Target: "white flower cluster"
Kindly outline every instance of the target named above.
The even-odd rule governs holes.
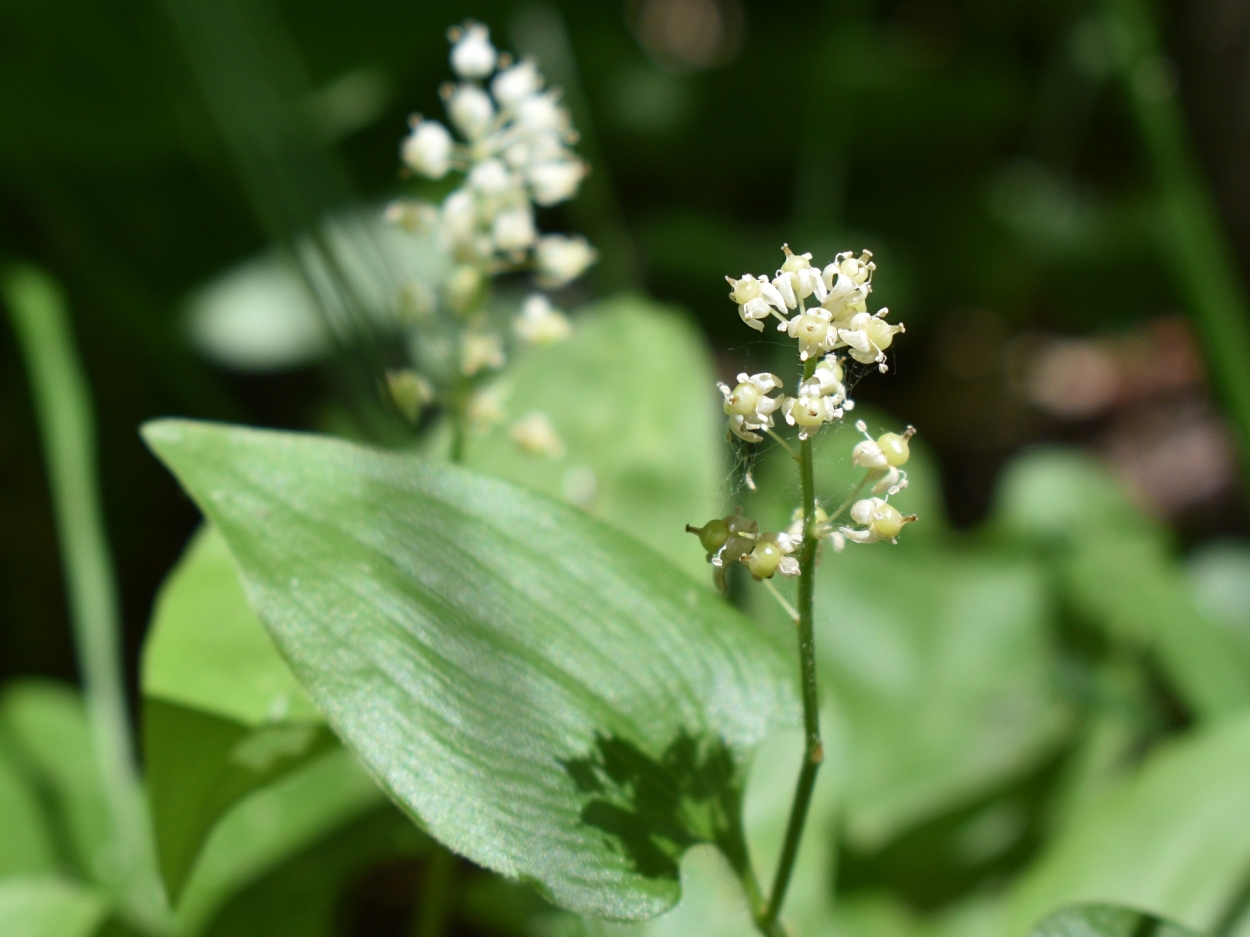
[[[811,265],[811,253],[796,255],[784,244],[785,261],[772,278],[747,274],[737,280],[726,277],[731,286],[730,298],[738,304],[740,317],[751,328],[762,332],[764,320],[774,315],[779,321],[777,328],[798,340],[801,360],[846,347],[854,360],[865,364],[875,363],[883,373],[887,370],[885,351],[904,327],[887,323],[888,308],[871,315],[866,311],[875,265],[868,250],[856,257],[850,252],[841,253],[821,271]],[[815,302],[809,309],[806,300],[813,297]]]
[[[485,263],[493,268],[512,269],[532,263],[544,287],[557,288],[579,277],[596,258],[595,250],[582,238],[557,235],[540,236],[535,221],[535,206],[548,207],[575,197],[588,166],[569,149],[578,139],[558,89],[544,89],[544,79],[532,58],[515,62],[496,51],[483,24],[469,22],[448,32],[453,44],[450,59],[459,81],[441,88],[449,121],[461,138],[458,142],[442,122],[413,115],[410,133],[401,146],[402,161],[415,173],[436,180],[457,169],[464,173],[464,183],[447,195],[440,206],[405,206],[394,211],[436,226],[443,243],[461,263]]]
[[[411,232],[430,234],[454,262],[437,291],[424,284],[408,284],[402,306],[413,329],[413,356],[426,375],[410,370],[388,374],[387,389],[400,412],[414,424],[423,407],[438,401],[476,433],[508,419],[503,407],[508,385],[498,381],[486,387],[488,377],[506,365],[510,337],[530,345],[549,345],[567,339],[572,329],[569,319],[540,291],[527,295],[510,326],[501,323],[489,301],[491,277],[523,271],[531,271],[538,289],[559,290],[580,276],[598,259],[595,249],[581,236],[539,233],[535,210],[574,198],[588,167],[571,149],[578,139],[558,89],[549,88],[533,59],[515,60],[493,47],[487,26],[470,21],[449,30],[450,63],[457,80],[440,88],[449,125],[415,114],[410,120],[411,131],[401,144],[401,159],[409,171],[432,180],[459,172],[461,182],[438,204],[405,198],[387,206],[387,219]],[[543,414],[532,414],[512,426],[511,437],[522,451],[562,458],[564,446]],[[435,315],[440,306],[454,315]]]

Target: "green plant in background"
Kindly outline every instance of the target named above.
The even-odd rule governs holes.
[[[730,280],[743,322],[759,331],[774,317],[800,350],[793,397],[773,373],[745,373],[720,392],[741,467],[727,505],[708,351],[680,314],[637,297],[613,297],[567,318],[508,289],[543,261],[531,207],[540,190],[527,157],[503,158],[504,189],[475,189],[472,177],[515,128],[482,83],[499,63],[482,27],[468,23],[453,39],[452,65],[465,82],[446,96],[461,142],[419,120],[404,147],[409,163],[435,177],[458,160],[467,182],[429,209],[403,201],[389,213],[454,255],[448,276],[405,289],[414,367],[389,372],[387,394],[424,434],[417,451],[383,452],[328,438],[182,421],[150,423],[144,435],[209,518],[162,589],[142,656],[143,793],[130,762],[103,539],[94,511],[86,413],[56,289],[30,270],[10,274],[5,291],[37,391],[77,612],[87,705],[66,687],[10,686],[0,706],[1,932],[319,935],[341,932],[341,903],[365,869],[398,860],[423,874],[411,930],[429,936],[465,925],[496,934],[746,935],[757,931],[887,937],[1242,933],[1246,927],[1250,670],[1244,548],[1219,548],[1178,566],[1166,530],[1140,511],[1095,461],[1062,449],[1021,454],[1005,472],[988,522],[961,534],[945,523],[930,453],[891,418],[859,406],[856,432],[840,425],[854,378],[884,361],[896,328],[867,312],[870,258],[841,255],[823,272],[789,251],[777,276]],[[565,150],[566,118],[528,65],[526,86],[564,193],[585,171]],[[467,431],[473,401],[503,381],[518,421]],[[697,532],[719,582],[753,621],[710,592],[682,521],[716,514]],[[589,246],[566,238],[566,272],[590,262]],[[925,519],[890,549],[850,545],[895,537],[914,514]],[[507,335],[540,341],[520,355],[507,348]],[[752,869],[775,870],[767,900]],[[797,628],[801,666],[797,684],[789,661]],[[773,583],[797,579],[793,604]]]

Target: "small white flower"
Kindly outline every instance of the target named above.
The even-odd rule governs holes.
[[[475,84],[463,83],[452,92],[447,103],[447,111],[453,125],[470,141],[475,141],[481,138],[490,127],[495,115],[494,106],[488,94]]]
[[[851,460],[853,465],[870,470],[884,470],[888,468],[889,464],[879,444],[868,434],[866,424],[863,420],[858,420],[855,425],[856,429],[866,437],[853,448]]]
[[[812,255],[808,253],[800,255],[794,255],[786,244],[782,246],[787,259],[776,273],[772,282],[784,299],[788,307],[792,309],[796,307],[799,301],[815,294],[818,302],[823,301],[827,293],[826,287],[819,270],[811,266],[810,262]]]
[[[461,188],[450,193],[444,201],[440,211],[443,234],[452,245],[468,245],[473,243],[477,225],[477,206],[471,193],[465,189]]]
[[[772,414],[782,403],[783,397],[770,398],[766,394],[782,386],[778,376],[768,373],[761,373],[749,376],[745,372],[737,375],[738,385],[731,390],[723,381],[717,385],[724,396],[724,411],[729,417],[729,430],[744,441],[761,442],[763,437],[754,431],[773,426]]]
[[[470,187],[485,196],[498,196],[516,187],[516,179],[503,162],[497,159],[490,159],[479,163],[470,170],[467,181]]]
[[[530,95],[519,100],[513,108],[516,122],[520,129],[526,133],[550,135],[552,139],[558,139],[558,135],[565,133],[569,128],[570,122],[569,113],[560,103],[560,94],[558,90],[550,90],[543,93]]]
[[[503,367],[505,360],[502,338],[493,332],[467,332],[461,338],[460,371],[466,376],[473,376],[485,368],[496,369]]]
[[[863,364],[876,363],[883,374],[887,369],[885,351],[892,343],[894,335],[905,331],[903,324],[891,325],[884,320],[889,310],[883,307],[876,315],[871,316],[866,312],[858,313],[850,319],[849,328],[837,329],[838,344],[851,348],[851,357]]]
[[[837,346],[838,332],[832,325],[830,312],[817,306],[789,320],[784,326],[789,337],[799,339],[800,360],[805,361],[812,356],[825,353]]]
[[[414,124],[411,132],[402,143],[401,153],[404,163],[415,172],[433,179],[442,178],[449,171],[453,142],[450,134],[442,124],[436,121],[418,119]]]
[[[532,210],[526,205],[521,207],[500,212],[494,219],[491,232],[493,241],[498,250],[505,253],[514,253],[523,251],[533,244],[537,236]]]
[[[556,460],[563,458],[566,452],[565,444],[556,431],[549,417],[543,412],[533,412],[514,423],[509,430],[509,434],[514,443],[525,452],[534,455],[543,455]]]
[[[745,324],[757,331],[763,331],[763,320],[774,314],[784,325],[787,308],[783,297],[769,281],[767,276],[756,277],[748,273],[738,280],[726,277],[727,282],[731,285],[730,299],[738,304],[740,316]]]
[[[488,27],[471,21],[465,23],[463,27],[454,27],[449,32],[449,37],[454,44],[450,54],[450,61],[453,69],[460,77],[470,79],[481,79],[490,75],[494,70],[497,59],[497,53],[490,41]]]
[[[803,383],[800,388],[800,393],[831,398],[835,404],[841,404],[847,398],[843,380],[843,370],[841,362],[835,355],[830,354],[825,356],[815,367],[812,377]]]
[[[545,208],[573,198],[587,172],[586,164],[573,158],[532,164],[529,168],[527,175],[535,203]]]
[[[534,61],[527,58],[509,68],[502,70],[496,75],[491,84],[491,91],[499,105],[504,108],[514,108],[522,101],[541,90],[543,81]]]
[[[858,259],[849,251],[838,255],[834,262],[824,268],[822,278],[829,292],[821,305],[832,314],[835,327],[846,328],[854,315],[867,310],[866,300],[872,288],[871,279],[876,264],[870,261],[871,253],[865,250]]]
[[[850,510],[851,519],[863,527],[859,529],[843,526],[839,531],[844,537],[859,543],[872,543],[883,539],[894,542],[904,526],[916,520],[914,515],[904,516],[884,499],[877,497],[857,501]]]
[[[538,239],[535,249],[534,259],[539,284],[550,289],[557,289],[579,277],[597,258],[597,251],[581,236],[547,235]]]
[[[549,299],[544,295],[535,293],[527,297],[523,304],[521,314],[515,321],[515,330],[522,339],[528,343],[541,346],[554,344],[566,340],[571,332],[571,324],[565,315],[553,307]]]
[[[799,440],[806,440],[815,434],[824,423],[834,421],[842,417],[844,411],[829,397],[802,393],[795,398],[784,398],[784,411],[786,420],[789,425],[799,425]]]

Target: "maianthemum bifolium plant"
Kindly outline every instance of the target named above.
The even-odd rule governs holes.
[[[775,275],[728,278],[743,323],[760,333],[771,323],[797,346],[792,396],[775,373],[740,374],[734,387],[719,383],[729,439],[749,465],[767,437],[795,463],[799,500],[784,530],[766,531],[740,509],[684,530],[696,535],[721,592],[732,574],[760,581],[794,624],[799,667],[753,622],[687,574],[695,551],[662,489],[714,488],[716,478],[688,478],[702,420],[685,420],[712,381],[694,355],[664,350],[689,339],[680,324],[618,303],[571,321],[546,296],[581,276],[597,255],[582,237],[539,233],[536,210],[572,198],[585,174],[569,115],[532,60],[499,55],[481,23],[451,29],[453,83],[442,93],[458,140],[441,122],[415,117],[401,151],[406,169],[433,182],[456,182],[438,201],[399,199],[385,215],[447,255],[445,278],[403,288],[410,366],[386,373],[385,395],[427,438],[416,453],[373,449],[331,438],[170,419],[147,424],[144,437],[197,503],[207,521],[161,592],[143,654],[143,781],[134,770],[101,528],[94,515],[85,396],[53,288],[30,270],[7,273],[3,289],[33,372],[74,600],[87,718],[70,694],[29,687],[0,699],[0,755],[17,748],[69,818],[61,848],[35,824],[34,796],[0,756],[0,802],[10,842],[0,845],[0,934],[87,937],[106,927],[153,935],[268,934],[282,888],[302,897],[281,905],[283,933],[332,934],[338,893],[350,871],[399,856],[426,860],[414,934],[432,937],[444,932],[453,853],[540,893],[578,934],[600,934],[593,920],[644,921],[669,911],[682,896],[682,858],[693,846],[714,846],[738,882],[733,896],[692,875],[688,914],[769,935],[827,932],[829,919],[785,914],[823,760],[814,629],[817,566],[899,537],[915,518],[890,502],[907,488],[913,428],[862,438],[849,453],[851,494],[828,501],[817,488],[817,438],[854,411],[848,385],[875,368],[884,374],[898,326],[868,308],[876,266],[868,252],[839,254],[823,269],[788,248]],[[805,746],[766,891],[744,809],[747,768],[771,729],[802,723]],[[1044,937],[1185,937],[1180,928],[1134,910],[1092,904],[1058,911],[1033,929]],[[500,448],[489,431],[523,403]],[[541,915],[524,912],[506,924],[529,932]],[[558,500],[490,475],[520,477]],[[1142,812],[1158,815],[1146,783]],[[794,581],[791,599],[775,579]]]

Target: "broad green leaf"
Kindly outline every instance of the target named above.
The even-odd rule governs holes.
[[[156,832],[161,871],[171,903],[176,902],[197,855],[217,820],[236,802],[251,791],[286,774],[337,743],[321,722],[283,723],[254,729],[202,712],[156,699],[149,699],[144,706],[144,734],[149,796]]]
[[[27,780],[14,764],[6,749],[0,745],[0,830],[4,831],[0,839],[0,880],[9,876],[53,871],[57,864],[56,850],[41,804]]]
[[[429,848],[430,840],[419,832],[407,817],[387,803],[321,840],[236,894],[214,917],[206,937],[335,937],[343,933],[342,910],[345,889],[372,866],[399,858],[423,855]]]
[[[319,720],[320,716],[277,651],[248,602],[226,543],[211,525],[204,525],[195,535],[158,593],[149,634],[144,643],[141,676],[143,695],[209,713],[248,727],[256,728],[288,720],[300,722]]]
[[[1042,859],[1018,886],[1011,906],[1011,933],[1023,933],[1031,924],[1054,909],[1075,902],[1108,902],[1131,906],[1172,919],[1199,932],[1213,928],[1242,889],[1250,859],[1250,715],[1229,718],[1162,748],[1148,758],[1134,778],[1091,805],[1070,823]]]
[[[193,868],[176,911],[179,934],[198,935],[232,897],[291,858],[384,803],[384,795],[351,754],[340,748],[329,752],[279,780],[257,790],[235,804],[212,831]]]
[[[468,445],[468,466],[580,506],[636,537],[690,573],[704,579],[703,556],[683,529],[687,522],[699,523],[722,512],[723,432],[715,375],[705,341],[687,316],[639,297],[623,295],[592,306],[575,319],[574,334],[566,343],[522,353],[503,378],[511,390],[505,406],[512,420]],[[510,436],[511,425],[533,413],[545,413],[567,450],[561,458],[522,453]]]
[[[279,654],[247,601],[225,542],[210,525],[205,525],[195,536],[159,594],[143,658],[144,748],[148,787],[162,874],[171,901],[176,901],[197,854],[214,823],[241,796],[289,772],[332,745],[334,740]]]
[[[749,622],[639,543],[582,513],[499,481],[406,455],[379,452],[328,438],[165,420],[145,427],[145,437],[224,535],[241,569],[249,596],[289,663],[341,739],[354,749],[390,794],[447,846],[490,869],[534,881],[556,903],[581,913],[628,919],[653,916],[677,902],[678,859],[698,841],[736,849],[742,765],[770,724],[795,715],[791,670]]]
[[[83,877],[105,883],[115,882],[115,870],[111,852],[109,822],[103,793],[100,788],[83,702],[75,689],[48,681],[27,680],[9,684],[0,696],[0,731],[29,778],[43,791],[52,809],[51,821],[70,853],[69,857]]]
[[[1147,937],[1196,937],[1192,932],[1175,924],[1127,907],[1104,904],[1086,904],[1063,909],[1050,915],[1036,925],[1030,933],[1030,937]]]
[[[56,877],[16,877],[0,880],[0,933],[8,937],[89,937],[96,932],[107,914],[107,904],[99,894],[78,884]]]
[[[998,496],[997,521],[1003,529],[1040,544],[1056,559],[1067,596],[1076,609],[1120,638],[1151,647],[1172,684],[1195,712],[1209,718],[1234,713],[1250,704],[1250,668],[1241,645],[1200,613],[1176,559],[1171,554],[1165,531],[1134,506],[1105,468],[1085,454],[1046,448],[1020,457],[1007,469]]]

